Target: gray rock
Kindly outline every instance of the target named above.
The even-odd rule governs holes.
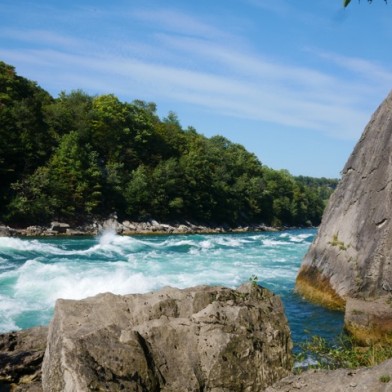
[[[51,222],[50,229],[51,230],[60,234],[64,234],[68,231],[66,230],[71,228],[69,224],[55,221],[53,222]]]
[[[22,331],[6,333],[0,335],[0,391],[13,391],[17,392],[28,391],[42,391],[41,380],[41,366],[44,355],[46,344],[48,327],[38,327]]]
[[[389,295],[370,300],[364,300],[352,298],[348,298],[346,303],[344,320],[345,328],[348,331],[360,341],[366,344],[370,344],[375,341],[383,341],[389,344],[392,343],[392,337],[391,333],[392,329],[392,299]]]
[[[353,370],[345,369],[340,369],[331,371],[319,370],[309,370],[299,375],[287,377],[279,381],[272,386],[267,388],[265,392],[350,392],[392,392],[392,359],[372,368],[365,368]]]
[[[82,236],[90,233],[89,231],[85,231],[74,229],[69,229],[71,228],[67,229],[66,230],[65,234],[71,236]]]
[[[54,317],[49,328],[48,342],[43,365],[43,388],[44,392],[69,391],[194,391],[259,391],[290,373],[292,341],[280,298],[265,289],[248,284],[240,287],[238,291],[220,287],[201,286],[182,290],[167,287],[155,293],[121,296],[106,293],[80,301],[57,300]]]
[[[188,226],[181,224],[179,225],[177,225],[179,226],[175,228],[175,232],[180,233],[190,233],[191,231],[191,230]]]
[[[25,229],[25,235],[28,236],[38,236],[42,235],[45,230],[46,229],[40,226],[30,226]]]
[[[325,212],[316,238],[305,257],[297,279],[297,290],[307,297],[334,307],[344,308],[347,298],[376,298],[386,294],[392,282],[392,125],[392,92],[373,115],[371,119],[344,168],[341,181],[331,198]]]
[[[130,231],[136,231],[137,228],[136,225],[131,222],[127,220],[125,221],[123,221],[122,224],[125,230]]]
[[[9,237],[18,235],[18,234],[17,230],[13,229],[8,226],[0,225],[0,237]]]

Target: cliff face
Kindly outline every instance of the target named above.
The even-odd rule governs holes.
[[[235,290],[218,287],[201,286],[184,290],[166,288],[155,293],[123,296],[117,296],[109,293],[79,301],[57,300],[54,317],[49,328],[48,341],[42,370],[43,390],[48,392],[65,391],[183,391],[261,391],[277,380],[289,374],[291,367],[291,342],[289,330],[280,299],[267,290],[249,283]]]
[[[382,297],[392,290],[392,138],[392,92],[374,113],[343,170],[342,178],[325,211],[318,234],[305,257],[297,278],[296,289],[307,298],[334,308],[344,308],[347,298],[369,299]]]

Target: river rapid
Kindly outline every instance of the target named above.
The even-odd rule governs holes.
[[[117,294],[144,293],[168,286],[183,288],[202,284],[227,286],[233,289],[256,275],[258,283],[282,297],[294,342],[298,343],[315,334],[331,339],[341,332],[343,323],[343,314],[325,309],[307,302],[294,292],[295,279],[302,260],[316,233],[315,228],[277,232],[201,235],[119,236],[110,231],[96,237],[39,238],[40,239],[0,237],[0,333],[48,324],[52,316],[55,302],[58,298],[78,299],[104,292],[112,292]]]

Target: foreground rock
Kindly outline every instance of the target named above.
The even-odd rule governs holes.
[[[80,301],[57,300],[54,317],[49,328],[48,343],[43,366],[43,388],[44,392],[69,391],[120,391],[261,391],[277,380],[289,374],[291,367],[291,339],[281,300],[267,290],[249,283],[236,290],[218,287],[203,286],[182,290],[169,288],[150,294],[119,296],[107,293]]]
[[[42,391],[41,380],[41,366],[46,346],[48,327],[39,327],[22,331],[3,334],[0,335],[0,391],[5,392],[10,391],[21,392],[25,391],[36,392]]]
[[[392,392],[392,359],[372,368],[364,368],[352,370],[344,369],[340,369],[331,371],[319,370],[309,370],[299,375],[286,377],[264,391],[267,392],[347,392]]]
[[[392,290],[392,147],[392,94],[390,94],[374,114],[344,168],[342,178],[327,207],[317,237],[306,255],[297,278],[296,286],[298,291],[307,298],[334,308],[344,309],[346,301],[351,297],[368,301],[388,295]],[[367,333],[373,333],[370,328]]]

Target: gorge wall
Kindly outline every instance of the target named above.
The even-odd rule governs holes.
[[[311,300],[333,308],[344,309],[347,303],[350,310],[346,315],[346,325],[347,329],[364,328],[366,333],[382,324],[392,326],[392,310],[388,300],[392,290],[392,106],[392,92],[373,115],[342,171],[342,178],[326,209],[316,238],[304,259],[296,281],[296,288],[299,293]],[[377,299],[377,310],[365,304]]]

